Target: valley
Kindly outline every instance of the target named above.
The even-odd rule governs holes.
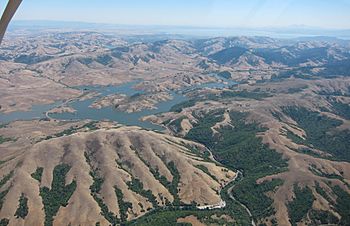
[[[141,36],[128,37],[92,32],[42,31],[4,40],[0,56],[0,225],[217,225],[349,225],[350,175],[350,79],[349,74],[350,42],[338,39],[322,40],[275,39],[266,37],[238,37],[191,39],[143,40]]]

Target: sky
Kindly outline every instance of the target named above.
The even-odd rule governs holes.
[[[274,27],[305,26],[322,28],[345,29],[350,29],[350,0],[23,0],[21,7],[15,16],[14,20],[39,20],[72,21],[115,24],[150,25],[171,25],[188,26],[211,27],[249,27],[253,28],[264,27]],[[1,1],[0,6],[2,11],[6,1]]]

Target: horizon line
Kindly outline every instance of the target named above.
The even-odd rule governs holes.
[[[51,20],[47,19],[39,20],[19,19],[16,19],[11,22],[13,26],[13,24],[17,22],[37,22],[60,23],[71,23],[96,25],[117,26],[123,26],[146,27],[165,27],[182,28],[186,28],[209,29],[241,29],[252,30],[275,29],[297,29],[308,30],[331,31],[350,31],[350,27],[348,28],[331,28],[325,27],[311,26],[303,24],[297,25],[299,24],[284,26],[268,26],[270,25],[264,26],[208,26],[202,25],[204,26],[198,25],[171,25],[149,24],[126,24],[128,23],[123,24],[115,23],[99,22],[95,22],[72,20]]]

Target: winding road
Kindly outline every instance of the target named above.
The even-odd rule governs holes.
[[[247,206],[240,202],[233,196],[232,191],[234,189],[235,185],[232,185],[227,191],[227,193],[231,199],[237,202],[245,209],[249,216],[252,220],[251,219],[251,224],[252,226],[256,226],[256,224],[254,220],[253,216],[251,212]],[[208,148],[206,148],[207,150],[210,154],[209,158],[213,161],[219,164],[222,164],[215,159],[213,154],[211,150]],[[240,174],[243,178],[243,173],[241,171],[237,170],[237,172],[235,176],[230,183],[234,181],[236,181]]]
[[[227,193],[231,199],[237,202],[245,209],[249,216],[252,220],[251,222],[252,226],[256,226],[256,224],[255,223],[251,212],[247,206],[237,200],[232,194],[232,190],[234,189],[235,185],[231,186],[227,191]],[[242,172],[238,170],[236,175],[235,179],[237,179],[239,174],[243,176]]]

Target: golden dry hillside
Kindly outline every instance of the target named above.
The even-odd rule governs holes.
[[[257,84],[243,84],[224,90],[213,89],[191,94],[193,99],[174,107],[172,112],[144,118],[167,126],[169,132],[204,144],[211,149],[218,160],[228,166],[244,170],[246,178],[232,190],[232,194],[238,198],[241,202],[246,203],[257,223],[272,225],[276,222],[280,225],[316,225],[320,222],[324,222],[345,225],[348,218],[347,206],[350,198],[350,162],[349,148],[350,124],[348,110],[350,101],[349,94],[350,78],[312,79],[311,80],[295,79]],[[250,194],[245,192],[248,188],[252,189]]]
[[[8,161],[1,163],[1,219],[9,219],[10,225],[44,225],[49,225],[53,223],[57,225],[95,225],[98,221],[102,225],[116,224],[122,221],[134,219],[143,215],[156,207],[162,207],[166,205],[195,205],[200,206],[220,203],[221,199],[219,195],[221,188],[235,177],[235,173],[223,167],[219,166],[204,155],[206,149],[198,144],[158,133],[146,131],[135,127],[122,127],[120,128],[101,129],[94,131],[77,132],[71,135],[44,140],[22,150],[21,155],[16,154],[8,157]],[[13,150],[15,144],[5,144],[3,150]],[[19,208],[26,206],[22,212]],[[20,137],[18,142],[25,138]]]

